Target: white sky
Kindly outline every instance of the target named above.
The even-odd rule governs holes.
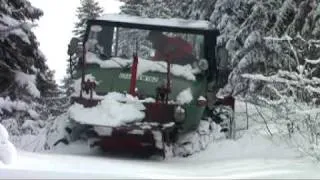
[[[37,7],[43,10],[44,14],[37,23],[39,26],[33,29],[35,33],[40,44],[40,49],[45,55],[47,59],[47,63],[50,69],[55,70],[55,77],[58,84],[65,75],[66,71],[68,55],[67,54],[67,47],[69,42],[73,35],[72,32],[74,25],[77,20],[75,12],[76,12],[76,8],[80,5],[80,0],[29,0],[33,6]],[[97,0],[104,9],[104,13],[116,13],[120,11],[119,8],[122,3],[117,0]]]

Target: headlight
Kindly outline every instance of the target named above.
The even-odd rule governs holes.
[[[176,106],[174,113],[174,117],[176,122],[183,122],[181,121],[185,120],[186,115],[185,110],[185,109],[180,106],[178,106],[177,108]]]

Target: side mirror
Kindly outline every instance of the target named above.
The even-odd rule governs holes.
[[[80,39],[73,37],[70,42],[68,46],[68,55],[72,56],[73,54],[77,53],[78,47],[79,47]]]

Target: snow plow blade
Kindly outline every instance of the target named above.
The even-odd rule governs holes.
[[[101,148],[104,152],[111,153],[124,154],[128,154],[128,153],[143,157],[150,157],[154,155],[158,155],[164,157],[165,155],[163,145],[159,146],[159,143],[162,143],[162,139],[156,139],[153,132],[150,130],[138,130],[123,128],[125,129],[114,129],[111,136],[99,136],[97,140],[91,146],[97,146]]]

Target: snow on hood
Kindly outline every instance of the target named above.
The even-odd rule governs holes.
[[[212,29],[212,25],[209,21],[201,20],[191,20],[176,18],[165,19],[163,18],[148,18],[144,17],[136,16],[121,14],[106,14],[98,18],[98,20],[103,20],[117,22],[127,23],[138,24],[142,24],[160,26],[181,28],[196,29],[200,30],[204,29],[207,30]]]
[[[102,60],[95,54],[87,51],[86,56],[86,62],[90,64],[97,64],[102,68],[120,68],[128,66],[131,66],[132,60],[130,59],[125,59],[116,57],[112,58],[109,60]],[[142,73],[151,72],[157,72],[166,73],[167,71],[167,63],[163,61],[154,61],[143,59],[139,57],[139,61],[137,71],[138,76],[144,74]],[[196,79],[195,74],[199,72],[198,69],[193,69],[191,65],[184,65],[172,64],[171,71],[173,75],[185,78],[188,80],[195,81]]]
[[[123,94],[115,92],[112,92],[107,94],[101,102],[101,103],[96,106],[92,108],[84,108],[84,106],[77,104],[72,105],[69,110],[69,116],[76,121],[82,124],[88,124],[100,126],[107,126],[114,127],[122,125],[130,122],[137,121],[141,121],[145,117],[145,113],[143,111],[145,108],[143,104],[136,98],[130,95]]]

